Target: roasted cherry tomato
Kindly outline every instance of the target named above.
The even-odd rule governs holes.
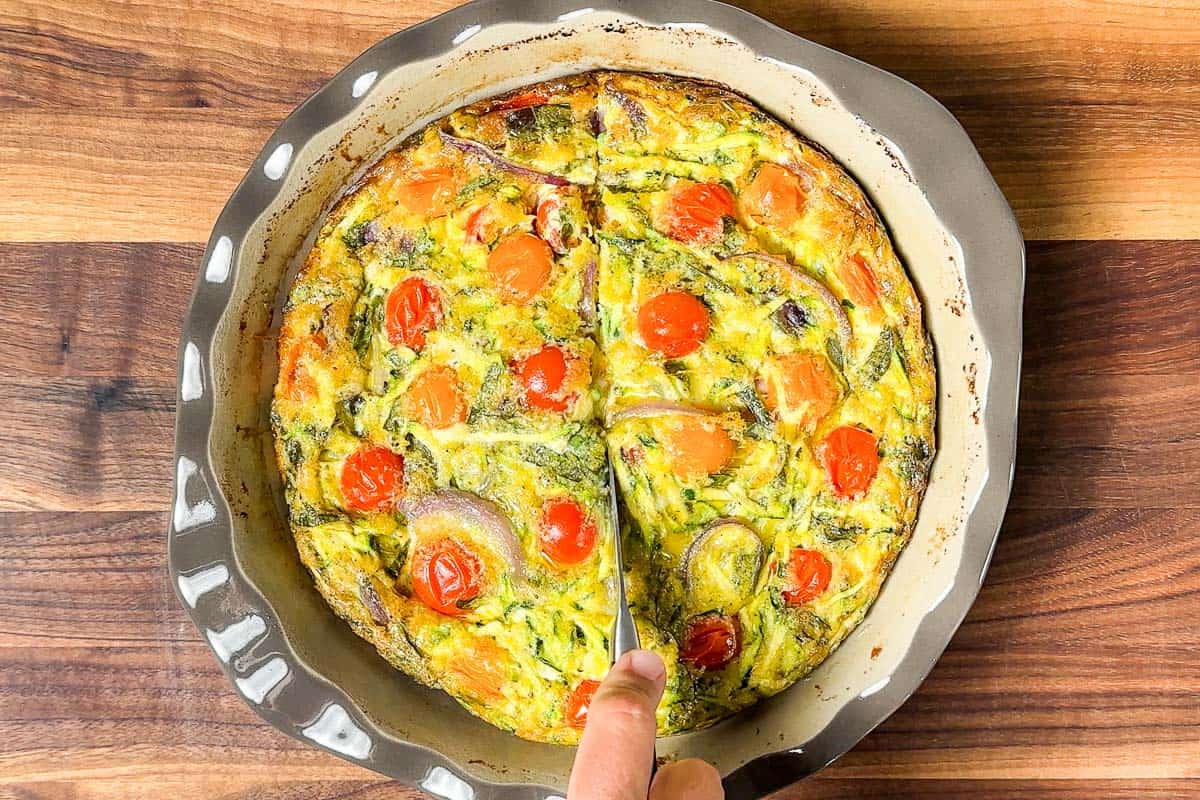
[[[425,345],[427,332],[437,327],[442,317],[441,297],[439,290],[423,279],[413,276],[402,281],[389,292],[385,306],[385,323],[388,340],[394,345],[404,345],[419,352]]]
[[[843,498],[850,499],[860,496],[868,490],[877,472],[879,463],[875,436],[869,432],[853,426],[842,426],[829,433],[817,448],[817,456],[824,467],[836,494]]]
[[[875,275],[862,256],[855,254],[843,260],[838,270],[838,274],[845,287],[850,300],[858,306],[864,306],[869,308],[877,306],[879,302],[879,289]]]
[[[700,478],[719,471],[728,464],[735,451],[734,442],[724,428],[715,421],[694,417],[682,417],[676,426],[669,429],[665,438],[666,449],[671,458],[672,470],[680,477],[686,479]]]
[[[487,269],[497,290],[503,298],[511,302],[523,304],[533,299],[549,280],[554,266],[552,251],[546,242],[530,233],[516,233],[503,238],[489,254]]]
[[[800,605],[815,599],[825,592],[831,579],[832,565],[826,557],[817,551],[800,548],[792,549],[787,566],[787,576],[788,586],[780,592],[786,603],[790,605]]]
[[[761,224],[783,229],[791,227],[799,218],[803,212],[806,196],[801,180],[794,172],[778,164],[768,163],[762,165],[753,180],[740,197],[740,204],[745,214]]]
[[[681,290],[673,290],[659,294],[642,304],[638,314],[638,329],[643,341],[649,349],[656,351],[669,358],[678,358],[696,351],[708,336],[710,325],[709,310],[694,296]]]
[[[384,446],[368,446],[361,447],[348,456],[343,464],[340,476],[340,487],[347,508],[361,512],[379,512],[391,510],[405,489],[403,457]]]
[[[489,206],[485,205],[479,208],[470,215],[467,220],[465,226],[466,240],[481,243],[485,241],[484,227],[489,213]]]
[[[455,653],[451,662],[447,665],[446,670],[453,686],[467,696],[481,701],[492,702],[499,700],[503,697],[503,687],[506,680],[504,666],[507,654],[491,639],[480,636],[464,650]]]
[[[490,107],[489,111],[503,111],[542,105],[548,102],[549,96],[546,92],[539,90],[530,90],[509,97],[496,103]]]
[[[767,407],[786,416],[800,411],[799,422],[804,428],[811,428],[831,411],[839,396],[838,384],[824,356],[808,353],[790,353],[775,358],[766,373],[761,378]]]
[[[554,562],[565,565],[579,564],[587,559],[594,550],[598,535],[596,526],[579,503],[567,496],[548,500],[543,505],[539,537],[542,550]]]
[[[734,215],[734,198],[723,185],[716,183],[699,183],[683,182],[676,185],[671,192],[664,214],[667,235],[675,240],[693,244],[710,244],[720,239],[724,232],[724,217]]]
[[[467,416],[467,406],[456,371],[452,367],[436,366],[427,369],[415,378],[407,389],[404,402],[406,414],[427,427],[437,429],[447,428],[464,421]]]
[[[523,388],[525,400],[529,406],[540,409],[559,412],[566,411],[574,395],[563,392],[570,366],[570,359],[561,347],[553,345],[547,345],[535,353],[513,362],[511,369]]]
[[[549,194],[538,203],[535,214],[535,229],[538,236],[545,240],[554,252],[561,254],[565,253],[568,249],[563,236],[563,228],[560,216],[562,202],[557,194]]]
[[[569,726],[581,729],[585,726],[590,705],[594,696],[600,685],[600,681],[585,679],[578,684],[570,693],[566,702],[565,715],[566,721]]]
[[[679,654],[680,660],[693,667],[703,670],[714,670],[722,668],[736,657],[740,650],[740,627],[736,619],[721,614],[710,614],[696,618],[689,622]]]
[[[419,545],[412,556],[412,582],[413,590],[418,599],[432,609],[446,615],[460,615],[467,612],[460,605],[479,596],[482,582],[482,566],[478,557],[455,539],[445,538]]]
[[[286,343],[281,339],[280,377],[277,390],[281,396],[289,400],[302,401],[314,396],[318,390],[316,381],[307,368],[308,359],[316,360],[318,344],[311,338],[294,338],[288,337]]]
[[[398,182],[396,186],[396,195],[399,199],[400,204],[413,214],[429,217],[438,216],[447,212],[450,202],[456,194],[456,182],[454,174],[450,169],[443,167],[433,167],[428,169],[417,171]]]

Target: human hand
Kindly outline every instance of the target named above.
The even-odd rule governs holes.
[[[656,723],[655,710],[665,687],[665,667],[660,657],[651,651],[637,650],[625,654],[616,662],[596,692],[588,708],[587,721],[573,767],[568,789],[568,800],[667,800],[723,800],[724,794],[719,774],[713,766],[699,759],[688,759],[667,764],[660,768],[650,786]]]

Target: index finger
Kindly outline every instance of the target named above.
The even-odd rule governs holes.
[[[576,755],[568,789],[568,800],[646,800],[653,760],[656,725],[655,710],[662,695],[665,683],[665,667],[660,657],[651,651],[635,650],[627,653],[616,662],[598,689],[588,709],[586,726]]]

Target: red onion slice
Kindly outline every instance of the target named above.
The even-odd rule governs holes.
[[[621,409],[609,415],[608,425],[612,426],[627,419],[650,418],[669,415],[700,416],[714,416],[716,413],[682,403],[662,400],[654,400],[635,404]]]
[[[446,514],[471,524],[485,534],[494,548],[505,560],[514,574],[519,574],[524,566],[522,549],[509,520],[496,504],[473,493],[456,490],[442,490],[413,499],[406,498],[400,502],[400,508],[408,517],[410,525],[426,517],[438,514]]]
[[[753,548],[754,559],[753,577],[747,584],[752,587],[757,580],[763,562],[764,550],[762,542],[755,530],[742,520],[727,517],[714,520],[704,527],[687,548],[681,558],[680,567],[684,585],[691,591],[690,583],[693,577],[693,561],[699,557],[705,546],[711,542],[718,531],[727,527],[734,527],[744,531]]]
[[[389,624],[390,618],[386,608],[369,578],[362,576],[359,582],[359,596],[364,605],[368,610],[373,621],[378,625],[385,626]]]
[[[751,258],[774,264],[783,268],[800,284],[809,290],[824,304],[837,325],[839,339],[844,352],[849,352],[851,341],[851,329],[849,320],[840,302],[824,284],[783,258],[769,254],[753,252],[742,252],[729,255],[724,259],[743,258]]]
[[[571,182],[562,177],[538,171],[512,162],[502,157],[483,144],[451,135],[440,131],[440,136],[445,143],[467,154],[474,155],[490,163],[494,166],[537,183],[559,186],[569,186]]]

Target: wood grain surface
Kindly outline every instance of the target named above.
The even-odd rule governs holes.
[[[791,798],[1200,798],[1200,424],[1195,409],[1200,378],[1200,3],[1173,2],[850,0],[756,0],[746,6],[779,25],[903,75],[948,105],[973,137],[1016,211],[1029,242],[1019,454],[1012,502],[987,581],[964,625],[924,685],[896,714],[824,774],[780,793]],[[177,602],[166,578],[165,551],[178,330],[210,225],[251,159],[278,121],[341,66],[380,37],[450,7],[448,0],[385,4],[354,0],[30,3],[0,2],[0,427],[0,800],[113,800],[129,798],[299,800],[411,798],[417,794],[266,727],[236,696]]]

